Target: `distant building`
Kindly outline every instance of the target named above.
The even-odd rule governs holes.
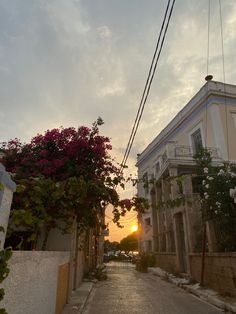
[[[194,173],[195,163],[193,156],[199,147],[207,147],[212,155],[213,163],[228,161],[236,162],[236,86],[213,81],[208,81],[200,90],[147,147],[138,157],[137,163],[139,180],[138,189],[138,195],[149,199],[151,206],[140,218],[141,229],[140,244],[140,251],[148,253],[155,253],[157,265],[171,272],[186,273],[199,280],[200,274],[201,257],[199,253],[202,247],[199,241],[201,237],[201,216],[199,203],[194,201],[197,196],[193,191],[191,174]],[[192,202],[191,207],[187,204],[174,208],[156,208],[157,202],[176,199],[180,192]],[[210,254],[216,251],[216,240],[209,224],[207,228],[208,253],[206,266],[213,270],[210,260]],[[168,178],[184,174],[184,180],[180,186],[176,183],[171,182]],[[236,294],[235,287],[232,280],[233,276],[229,276],[230,293]],[[207,279],[212,287],[218,289],[220,282],[212,284],[212,279]],[[154,179],[158,184],[150,185],[150,179]],[[236,264],[236,255],[229,257],[234,259],[232,263]]]

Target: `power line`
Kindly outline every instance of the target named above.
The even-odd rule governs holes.
[[[123,224],[124,223],[129,223],[137,219],[137,214],[134,214],[133,216],[125,218],[123,215],[122,217],[124,217],[124,218],[123,220],[122,218],[118,221]],[[110,219],[110,220],[106,222],[109,223],[114,220],[113,219],[113,218],[110,217],[106,215],[105,214],[106,218]]]
[[[125,161],[126,155],[128,151],[129,146],[131,142],[132,137],[135,130],[137,121],[141,110],[142,104],[149,82],[150,77],[151,75],[152,69],[159,45],[161,36],[164,26],[166,18],[170,3],[170,0],[169,0],[167,6],[162,24],[161,29],[159,34],[157,43],[156,45],[154,54],[152,60],[148,75],[144,89],[142,96],[136,116],[132,129],[131,133],[127,146],[123,159],[121,166],[123,163]]]
[[[219,0],[220,18],[220,23],[221,37],[222,63],[223,76],[224,90],[225,114],[226,124],[226,136],[227,154],[227,158],[229,162],[229,138],[228,121],[228,117],[226,99],[226,87],[225,66],[224,48],[224,41],[223,26],[222,15],[222,11],[221,0]]]
[[[125,152],[125,153],[121,164],[120,173],[126,165],[127,160],[129,156],[132,145],[140,122],[150,89],[156,69],[160,56],[163,46],[166,35],[167,30],[169,26],[170,19],[172,15],[173,9],[175,2],[175,0],[173,0],[170,10],[169,9],[171,1],[172,0],[168,0],[167,6],[166,9],[158,39],[154,54],[152,60],[148,75],[142,96],[136,116],[131,133]],[[163,38],[162,35],[163,31],[164,27],[165,27]],[[161,45],[159,49],[159,47],[161,41]],[[168,19],[167,17],[168,14]]]
[[[209,0],[208,5],[208,27],[207,42],[207,68],[206,75],[210,74],[209,73],[209,63],[210,47],[210,20],[211,14],[210,16],[211,12],[211,0]]]
[[[129,223],[134,221],[137,220],[137,215],[136,215],[132,217],[128,218],[130,219],[121,220],[123,219],[119,220],[120,223]]]
[[[161,28],[158,38],[154,53],[151,64],[146,82],[142,96],[136,116],[132,129],[126,149],[124,155],[119,172],[120,174],[126,165],[134,139],[138,129],[139,125],[150,90],[151,85],[155,74],[156,69],[160,56],[163,46],[166,35],[169,25],[170,19],[172,15],[173,9],[176,0],[169,0],[168,1]],[[172,1],[172,4],[170,8],[170,6],[171,2]],[[163,31],[164,29],[164,33],[163,35]],[[106,217],[109,218],[111,217]]]

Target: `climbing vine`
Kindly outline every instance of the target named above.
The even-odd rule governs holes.
[[[11,248],[6,248],[1,250],[0,251],[0,284],[6,279],[10,271],[7,263],[9,259],[10,259],[12,255],[12,251]],[[3,299],[5,294],[4,289],[5,288],[0,288],[0,303]],[[0,308],[0,314],[7,314],[6,310],[4,308]],[[3,227],[0,227],[0,232],[5,232]]]

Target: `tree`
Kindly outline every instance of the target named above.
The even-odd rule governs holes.
[[[22,143],[17,139],[2,143],[1,149],[4,154],[1,161],[5,166],[7,171],[11,172],[18,187],[13,200],[13,209],[10,222],[14,226],[13,231],[18,227],[28,232],[27,241],[35,244],[43,226],[46,230],[43,248],[45,248],[48,235],[51,229],[56,227],[61,228],[64,232],[68,232],[73,220],[77,220],[79,232],[91,227],[103,224],[100,218],[104,211],[105,206],[109,203],[113,205],[118,213],[119,197],[114,187],[123,183],[117,167],[113,163],[109,153],[111,149],[110,138],[99,135],[99,126],[104,122],[99,118],[90,129],[83,126],[77,129],[73,128],[63,128],[47,130],[44,135],[37,135],[28,143]]]
[[[120,250],[120,243],[116,241],[110,242],[109,240],[105,240],[104,245],[104,252],[107,253],[110,251],[114,252],[114,253],[119,250]]]
[[[124,253],[128,253],[132,251],[137,251],[138,249],[138,236],[137,232],[135,232],[131,234],[124,238],[120,241],[120,249],[124,251],[126,252]]]

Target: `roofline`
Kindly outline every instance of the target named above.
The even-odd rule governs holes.
[[[190,114],[203,104],[210,96],[216,95],[224,98],[226,94],[228,98],[236,98],[236,85],[230,84],[225,84],[221,82],[215,81],[207,81],[200,89],[190,100],[176,115],[167,125],[152,141],[143,151],[138,157],[137,166],[145,160],[148,155],[165,141],[167,141],[170,136],[178,125],[182,124],[184,120],[186,120]],[[235,93],[231,93],[229,90],[230,87],[235,89]]]

